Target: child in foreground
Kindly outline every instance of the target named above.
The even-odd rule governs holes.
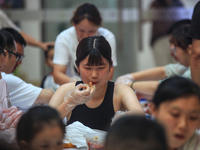
[[[36,106],[34,107],[29,109],[28,112],[23,115],[20,120],[18,124],[17,131],[17,141],[19,145],[22,150],[36,150],[49,149],[62,150],[63,146],[63,141],[65,130],[65,128],[58,112],[54,109],[48,106]]]
[[[168,148],[164,130],[161,125],[152,120],[148,120],[144,117],[138,116],[124,116],[115,122],[111,127],[106,137],[105,144],[105,150],[168,150]]]
[[[168,143],[170,150],[200,150],[200,136],[197,130],[199,126],[200,118],[200,88],[192,80],[181,77],[173,77],[168,79],[167,79],[161,83],[155,93],[154,97],[150,106],[152,114],[158,122],[159,122],[165,127],[166,133]]]

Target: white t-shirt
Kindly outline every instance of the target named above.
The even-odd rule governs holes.
[[[67,65],[66,75],[70,77],[77,76],[79,75],[75,72],[74,66],[75,68],[76,66],[75,62],[76,58],[76,49],[78,45],[78,39],[76,33],[75,27],[73,26],[61,32],[57,37],[55,42],[55,46],[53,63],[56,64],[63,65]],[[96,35],[100,35],[104,36],[109,43],[111,47],[112,51],[112,55],[113,65],[114,67],[117,66],[116,46],[116,42],[114,34],[107,29],[100,27],[99,27],[97,32]]]
[[[177,63],[175,64],[169,64],[165,66],[165,72],[167,76],[168,77],[172,76],[177,75],[183,76],[183,74],[185,78],[186,75],[184,75],[187,71],[188,73],[188,68],[190,71],[189,67],[186,67],[180,64],[181,63]],[[191,79],[191,74],[190,77]],[[189,77],[189,74],[188,75]]]
[[[200,150],[200,135],[197,131],[192,137],[193,138],[189,138],[191,139],[189,140],[180,148],[177,150]]]
[[[43,87],[45,89],[53,89],[51,90],[56,91],[59,87],[61,85],[56,84],[54,81],[53,75],[52,74],[48,74],[45,78],[44,80]]]
[[[11,27],[18,31],[19,32],[22,30],[14,24],[7,16],[1,9],[0,11],[0,28],[7,27]]]
[[[17,106],[19,109],[20,110],[24,111],[32,106],[35,101],[39,95],[42,89],[42,88],[34,86],[34,85],[24,82],[23,80],[18,77],[15,76],[11,74],[6,74],[2,72],[1,74],[3,79],[6,81],[8,88],[9,96],[11,103],[13,106]]]
[[[0,107],[2,107],[6,109],[11,107],[11,103],[9,99],[8,93],[8,89],[5,81],[6,80],[0,79]]]
[[[165,73],[167,76],[165,79],[159,80],[160,83],[167,79],[168,78],[174,76],[180,76],[182,77],[191,79],[191,72],[190,67],[188,67],[184,66],[179,63],[175,63],[177,64],[169,64],[165,66]]]

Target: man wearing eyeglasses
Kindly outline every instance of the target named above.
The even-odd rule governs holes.
[[[0,31],[4,37],[6,42],[5,45],[5,56],[6,60],[7,60],[5,65],[2,71],[6,73],[10,73],[13,69],[15,65],[17,60],[19,59],[19,55],[17,54],[16,43],[15,44],[14,37],[10,33],[6,31],[1,31],[0,29]]]
[[[17,48],[17,49],[16,53],[11,51],[9,51],[7,52],[14,56],[15,56],[15,63],[9,59],[8,60],[5,67],[4,66],[5,70],[2,71],[6,73],[2,73],[2,78],[7,82],[9,94],[9,97],[11,101],[12,105],[16,106],[20,109],[19,110],[25,111],[33,105],[36,104],[44,104],[48,103],[53,94],[53,91],[49,89],[43,89],[39,87],[37,87],[31,84],[28,84],[18,77],[17,77],[10,73],[14,72],[14,71],[22,62],[23,57],[24,59],[24,48],[26,45],[26,43],[22,36],[20,35],[18,31],[17,31],[12,28],[4,28],[0,30],[0,32],[8,32],[12,34],[16,42]],[[6,67],[11,69],[7,70],[6,70]],[[14,66],[12,65],[15,64]]]
[[[26,45],[26,42],[19,32],[13,28],[9,28],[11,27],[7,28],[3,28],[1,29],[7,31],[12,34],[16,43],[17,49],[18,61],[17,59],[16,64],[13,69],[12,71],[13,73],[22,62],[23,58],[25,57],[24,53],[24,49]]]

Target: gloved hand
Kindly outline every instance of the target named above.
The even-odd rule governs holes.
[[[95,92],[96,87],[95,86],[95,85],[92,86],[91,84],[90,86],[87,84],[80,84],[76,86],[73,90],[68,93],[67,94],[64,99],[66,103],[66,108],[65,106],[66,110],[67,110],[76,106],[82,104],[86,103],[91,100]]]
[[[125,111],[117,111],[113,117],[112,120],[111,125],[113,125],[118,119],[122,117],[127,116],[127,115]]]
[[[14,143],[15,141],[15,133],[17,124],[22,114],[22,111],[18,111],[17,107],[15,106],[13,106],[7,109],[0,107],[0,139],[4,140],[8,143]]]
[[[117,79],[115,83],[119,83],[123,84],[128,85],[128,83],[135,81],[134,80],[133,76],[130,74],[126,74],[124,75],[123,75],[117,78]]]
[[[73,82],[80,81],[82,79],[78,76],[74,76],[72,77],[71,77],[69,82]]]

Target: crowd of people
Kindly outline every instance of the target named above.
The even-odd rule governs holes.
[[[20,149],[24,150],[33,149],[52,149],[61,150],[63,147],[63,142],[66,126],[78,121],[90,128],[99,130],[106,131],[105,146],[105,150],[129,150],[133,149],[142,150],[196,150],[200,149],[200,133],[198,132],[200,120],[200,74],[199,70],[200,62],[200,32],[199,28],[200,24],[198,17],[200,14],[200,2],[198,2],[194,8],[193,16],[191,20],[187,19],[176,22],[171,26],[169,39],[170,43],[169,49],[173,58],[178,62],[175,64],[170,64],[138,72],[129,73],[119,76],[115,82],[112,81],[115,67],[117,66],[116,53],[116,41],[115,36],[112,32],[105,28],[101,27],[102,19],[98,9],[95,5],[88,3],[84,3],[77,8],[71,20],[72,26],[59,34],[55,40],[55,44],[50,42],[44,43],[36,40],[23,32],[17,27],[4,15],[9,24],[1,27],[0,32],[0,149]],[[51,68],[52,72],[45,76],[40,87],[27,83],[18,77],[12,74],[17,67],[21,64],[24,57],[24,49],[27,44],[40,47],[45,50],[45,54],[46,64]],[[140,98],[145,98],[148,102],[149,112],[145,111],[140,102]],[[146,118],[147,113],[151,118]]]

